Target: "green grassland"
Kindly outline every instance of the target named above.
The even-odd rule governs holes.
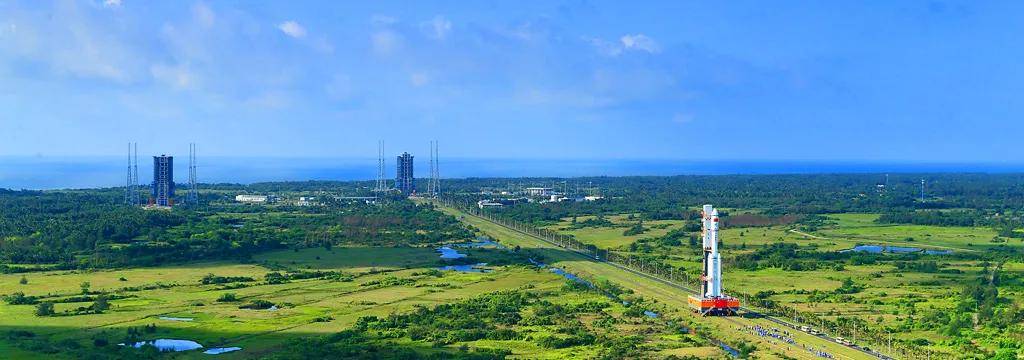
[[[120,343],[126,328],[157,324],[157,330],[147,338],[169,338],[194,340],[206,346],[240,346],[244,351],[219,356],[223,358],[248,358],[270,352],[291,338],[332,333],[346,328],[361,316],[386,314],[409,309],[415,305],[439,304],[496,290],[522,287],[529,284],[540,288],[561,286],[564,280],[556,275],[520,266],[496,267],[489,273],[467,273],[445,272],[441,278],[415,274],[438,264],[437,254],[430,249],[388,248],[335,248],[329,251],[324,249],[307,249],[299,252],[283,251],[263,255],[258,259],[273,264],[294,264],[328,270],[338,270],[353,274],[354,281],[323,279],[294,280],[284,284],[265,284],[261,278],[271,270],[258,265],[227,262],[215,262],[163,267],[101,271],[59,271],[26,274],[27,284],[19,284],[22,274],[0,274],[0,286],[7,292],[19,291],[29,295],[52,295],[69,296],[79,294],[81,282],[89,282],[92,290],[133,296],[125,299],[111,301],[112,308],[103,314],[39,317],[33,314],[35,307],[30,305],[0,305],[0,328],[26,330],[34,333],[32,340],[0,342],[6,348],[31,348],[39,343],[75,343],[88,349],[96,338],[108,338],[110,344]],[[202,285],[199,280],[209,272],[221,276],[248,276],[259,280],[239,289],[218,290],[222,285]],[[278,311],[238,309],[239,305],[255,299],[267,300],[282,306]],[[389,286],[365,284],[390,278],[413,279],[412,283]],[[223,303],[216,301],[224,293],[236,293],[239,302]],[[56,304],[57,313],[84,305],[89,303]],[[190,317],[195,321],[160,321],[159,316]],[[142,291],[124,291],[125,288],[159,285],[164,286]],[[22,352],[20,358],[37,358],[39,353]],[[471,256],[486,253],[490,250],[469,250]],[[186,358],[203,356],[192,352],[179,355]],[[380,261],[366,262],[368,258],[389,259],[393,262]],[[329,317],[331,321],[321,322],[315,319]],[[51,354],[56,359],[64,354]],[[478,256],[484,262],[489,257]]]
[[[769,299],[802,312],[811,313],[830,321],[862,320],[869,327],[894,329],[937,311],[954,312],[958,305],[961,288],[984,274],[985,268],[980,261],[953,260],[940,256],[931,256],[924,259],[936,261],[942,271],[933,273],[898,269],[890,262],[863,265],[839,263],[839,267],[828,266],[814,270],[793,271],[776,268],[745,270],[726,266],[725,271],[726,289],[745,294],[766,293]],[[999,234],[991,228],[888,224],[877,223],[878,214],[850,213],[828,215],[823,225],[808,230],[799,224],[770,226],[725,228],[720,233],[725,261],[741,254],[749,254],[764,246],[780,243],[796,244],[800,250],[828,252],[844,251],[859,245],[877,245],[954,251],[968,254],[1024,246],[1020,240],[992,241]],[[663,235],[668,232],[650,232],[635,236],[622,236],[623,227],[599,227],[558,231],[573,235],[582,242],[613,249],[621,255],[639,256],[648,253],[664,254],[663,263],[684,269],[692,279],[700,272],[700,254],[685,243],[680,247],[656,247],[652,250],[630,252],[623,246]],[[952,339],[939,328],[896,332],[893,338],[919,342],[926,339],[931,349],[952,353],[957,349],[940,343]],[[1024,277],[1024,263],[1009,262],[1002,265],[1001,274],[1011,279]],[[1001,296],[1018,303],[1024,300],[1020,286],[1005,286],[999,291]],[[863,290],[850,294],[835,294],[847,278]],[[982,349],[995,352],[999,345],[983,337],[975,342]],[[831,334],[852,338],[855,334],[848,328],[824,328]],[[548,229],[556,230],[568,227],[571,223],[564,221]],[[624,215],[607,218],[617,224],[624,223]]]
[[[141,341],[161,338],[195,340],[206,347],[237,346],[244,350],[216,356],[225,359],[245,359],[276,354],[294,340],[332,334],[350,328],[360,317],[406,312],[418,307],[448,304],[500,290],[519,289],[539,294],[544,301],[566,305],[590,301],[609,303],[603,312],[617,321],[614,328],[600,331],[642,337],[645,350],[652,356],[685,355],[708,356],[722,354],[717,348],[703,345],[690,335],[675,333],[664,320],[623,316],[625,307],[596,292],[563,291],[567,280],[555,274],[529,265],[486,266],[490,273],[428,272],[442,263],[432,248],[401,248],[337,247],[279,251],[258,255],[250,264],[224,261],[160,267],[95,271],[50,271],[25,274],[28,284],[20,284],[22,274],[0,274],[0,286],[6,294],[16,291],[53,300],[80,295],[82,282],[89,282],[91,291],[130,296],[111,301],[112,309],[100,314],[36,317],[34,305],[0,305],[0,331],[31,331],[32,337],[0,337],[0,350],[4,350],[4,358],[17,359],[51,358],[69,359],[105,351],[126,356],[139,351],[114,345],[123,342],[129,328],[141,329],[155,324],[155,331],[142,333]],[[592,358],[603,348],[597,344],[558,348],[543,347],[530,339],[559,333],[554,325],[516,328],[524,336],[517,340],[479,340],[447,344],[441,350],[426,343],[409,340],[380,342],[428,353],[444,350],[456,351],[461,346],[510,350],[513,358],[543,359]],[[272,285],[263,281],[265,274],[282,269],[340,271],[352,279],[313,278]],[[487,249],[459,249],[473,261],[496,263],[508,262],[508,250]],[[225,277],[250,277],[256,280],[222,284],[200,284],[200,280],[209,273]],[[242,310],[238,306],[257,299],[269,301],[281,307],[276,310]],[[164,355],[181,359],[210,358],[198,350]],[[89,303],[57,303],[55,309],[58,315]],[[580,322],[597,332],[593,322],[602,316],[581,316]],[[224,293],[236,294],[237,302],[218,302]],[[160,320],[160,316],[189,318],[193,321]],[[95,346],[96,339],[106,339],[106,346]],[[231,289],[239,283],[247,286]]]
[[[571,271],[582,276],[602,280],[607,280],[633,290],[636,294],[663,306],[664,316],[684,321],[709,330],[718,337],[735,341],[744,341],[755,345],[758,350],[752,355],[757,358],[778,358],[817,359],[818,357],[802,348],[769,341],[740,330],[746,326],[778,327],[766,319],[697,317],[688,310],[686,293],[666,285],[622,270],[605,263],[564,251],[553,246],[479,218],[448,208],[442,208],[445,212],[453,215],[508,245],[517,245],[541,255],[548,263]],[[871,359],[868,355],[846,349],[839,345],[797,332],[794,337],[801,343],[836,354],[838,359]]]
[[[641,234],[627,236],[623,235],[624,231],[637,223],[637,220],[628,219],[628,213],[604,217],[615,226],[587,227],[571,230],[572,218],[567,218],[555,224],[544,227],[562,234],[574,236],[579,241],[598,246],[602,248],[615,249],[626,246],[642,238],[662,236],[673,230],[682,226],[683,220],[666,220],[644,221],[643,225],[647,230]],[[579,222],[595,218],[594,216],[582,216],[575,219]]]

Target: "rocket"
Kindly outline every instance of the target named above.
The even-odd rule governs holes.
[[[719,220],[718,211],[711,205],[704,205],[702,213],[702,228],[704,256],[704,267],[701,294],[706,298],[716,298],[722,296],[721,277],[721,257],[718,248],[718,238]]]

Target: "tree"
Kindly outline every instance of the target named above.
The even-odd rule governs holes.
[[[23,275],[19,281],[20,284],[24,285],[28,284],[28,282],[27,278]]]
[[[109,302],[109,298],[107,294],[101,294],[96,297],[92,307],[96,312],[102,312],[110,308]]]
[[[38,316],[49,316],[55,314],[54,306],[52,302],[45,302],[38,304],[35,313]]]
[[[83,295],[88,295],[91,286],[90,282],[86,281],[80,284],[80,287]]]

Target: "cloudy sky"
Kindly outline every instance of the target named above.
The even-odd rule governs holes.
[[[188,142],[197,142],[207,156],[374,157],[378,138],[387,142],[389,153],[404,150],[425,153],[430,139],[439,139],[444,156],[492,158],[667,158],[673,159],[1023,162],[1024,133],[1024,2],[859,1],[855,2],[789,1],[449,1],[297,1],[0,1],[0,156],[120,155],[127,140],[139,141],[141,153],[186,153]]]

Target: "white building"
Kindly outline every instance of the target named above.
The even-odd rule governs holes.
[[[527,195],[532,196],[548,196],[552,195],[555,191],[551,188],[537,187],[530,187],[525,189]]]
[[[319,205],[316,201],[316,197],[300,197],[298,201],[296,203],[297,206],[308,206]]]
[[[237,202],[247,203],[262,204],[271,203],[275,201],[274,197],[271,195],[236,195],[235,200]]]
[[[599,196],[585,196],[584,199],[586,201],[595,201],[603,199],[603,197]]]
[[[482,201],[478,201],[478,206],[480,209],[491,208],[499,208],[503,206],[503,204],[497,202],[493,202],[489,200],[480,200]]]

